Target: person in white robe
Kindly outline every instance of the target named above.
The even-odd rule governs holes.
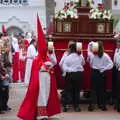
[[[27,53],[27,59],[26,64],[25,75],[24,82],[27,86],[29,84],[31,72],[32,64],[33,60],[35,57],[36,56],[37,56],[36,44],[37,46],[36,40],[31,40],[31,42],[28,48]]]

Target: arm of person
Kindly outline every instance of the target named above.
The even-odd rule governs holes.
[[[59,63],[59,67],[60,65],[61,69],[65,58],[68,54],[68,52],[64,52],[64,53]]]
[[[83,67],[85,64],[85,60],[83,54],[81,54],[82,62]]]
[[[105,62],[104,60],[105,64],[105,68],[104,66],[103,71],[109,70],[113,68],[113,63],[110,57],[108,56],[110,55],[105,54]]]
[[[91,49],[92,49],[92,44],[95,42],[91,41],[88,45],[87,56],[88,54],[87,60],[91,65],[92,63],[92,61],[94,57],[94,55]]]
[[[62,66],[64,72],[71,72],[71,68],[68,66],[67,61],[69,59],[65,59]]]
[[[49,54],[49,57],[53,65],[53,66],[57,64],[57,59],[54,51],[52,54]]]

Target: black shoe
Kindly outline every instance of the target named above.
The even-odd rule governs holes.
[[[117,112],[120,112],[120,105],[117,105]]]
[[[94,112],[94,107],[95,106],[92,105],[88,106],[88,111],[92,112],[93,110]]]
[[[4,114],[6,112],[0,111],[0,114]]]
[[[65,106],[63,109],[63,112],[67,112],[68,110],[67,106],[66,108]]]
[[[43,120],[49,120],[46,118],[42,118],[44,119],[40,119]]]
[[[116,104],[113,106],[114,110],[117,110],[117,105]]]
[[[9,107],[5,108],[3,108],[3,111],[10,111],[12,109]]]
[[[107,111],[108,110],[106,106],[102,106],[101,109],[103,111]]]
[[[80,107],[75,107],[75,111],[78,112],[82,111],[81,110]]]

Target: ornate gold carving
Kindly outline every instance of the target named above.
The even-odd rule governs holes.
[[[71,22],[64,22],[63,25],[63,32],[71,32]]]

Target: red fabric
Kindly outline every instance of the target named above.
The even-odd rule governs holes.
[[[20,80],[24,80],[25,72],[25,70],[26,60],[19,60],[19,68],[20,76]]]
[[[61,109],[60,111],[61,106],[60,108],[60,102],[57,91],[56,80],[54,72],[52,75],[51,73],[51,79],[50,92],[48,103],[47,110],[48,116],[52,116],[57,114],[60,113]]]
[[[27,93],[23,102],[20,108],[17,116],[23,119],[24,120],[35,120],[35,117],[37,113],[36,114],[37,110],[36,112],[37,108],[37,101],[38,97],[39,85],[38,83],[39,79],[39,67],[41,67],[42,63],[43,62],[39,62],[39,64],[37,59],[36,58],[33,62],[31,75],[30,82],[27,92]]]
[[[47,47],[46,41],[44,37],[44,35],[41,24],[39,18],[38,14],[37,16],[37,25],[38,39],[38,54],[43,58],[41,59],[46,59]]]
[[[93,52],[94,55],[98,55],[98,52]]]
[[[2,32],[5,33],[6,31],[4,23],[2,26]]]
[[[15,52],[15,54],[13,56],[13,75],[12,73],[13,82],[17,82],[19,79],[19,52]]]
[[[43,62],[38,58],[33,61],[32,72],[30,82],[26,96],[20,108],[17,116],[23,119],[24,120],[35,120],[35,116],[37,115],[37,102],[38,98],[39,84],[39,71],[42,64],[43,66]],[[60,103],[59,99],[57,95],[57,90],[55,78],[54,74],[51,74],[51,85],[49,98],[48,103],[47,110],[48,116],[50,116],[60,113]]]
[[[33,60],[32,69],[31,75],[30,82],[26,96],[21,106],[17,116],[23,119],[24,120],[35,120],[35,116],[37,115],[37,104],[39,88],[39,81],[40,83],[39,76],[39,71],[42,65],[43,65],[43,60],[44,62],[50,59],[47,57],[46,50],[47,46],[46,45],[46,41],[45,41],[41,25],[39,19],[38,15],[37,17],[37,21],[38,35],[38,56]],[[48,103],[47,110],[48,116],[51,116],[55,114],[60,113],[60,104],[59,99],[57,95],[57,90],[56,85],[55,78],[54,74],[51,73],[51,78],[50,93]],[[43,57],[44,55],[44,59]]]
[[[24,40],[23,42],[25,50],[27,51],[29,44],[28,40]]]

